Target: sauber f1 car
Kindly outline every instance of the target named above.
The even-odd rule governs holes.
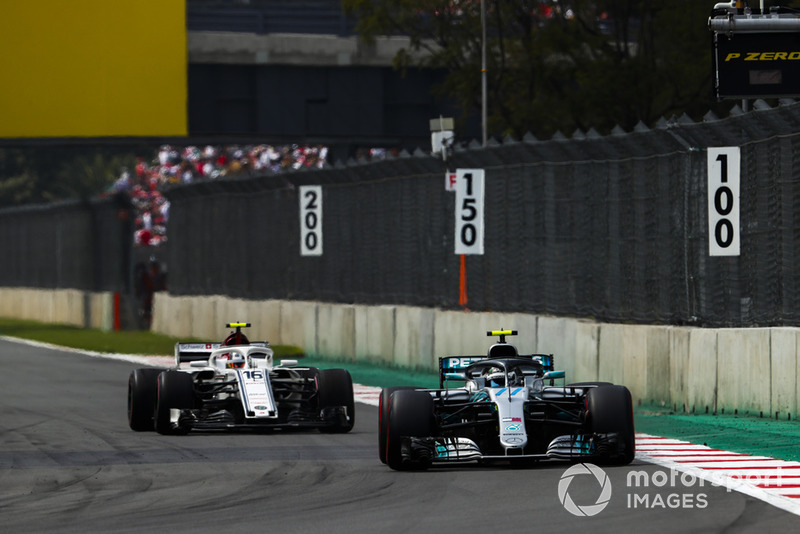
[[[604,382],[587,382],[556,386],[555,379],[565,382],[563,371],[555,371],[553,355],[547,354],[520,355],[514,345],[505,342],[505,337],[518,332],[509,330],[487,331],[488,336],[499,336],[499,342],[492,345],[486,356],[440,357],[440,389],[396,387],[382,389],[379,401],[379,458],[394,470],[425,469],[431,465],[455,462],[504,460],[524,464],[546,459],[592,461],[600,464],[626,465],[634,458],[634,431],[631,394],[626,387]]]
[[[175,367],[166,370],[149,368],[136,369],[130,374],[128,392],[128,419],[130,428],[136,431],[155,430],[162,434],[185,434],[192,430],[266,429],[312,427],[328,433],[346,433],[353,428],[355,417],[352,379],[348,371],[343,369],[321,369],[297,366],[297,360],[281,360],[277,366],[273,362],[273,351],[267,341],[250,342],[241,331],[241,327],[249,327],[250,323],[228,323],[226,327],[235,329],[224,342],[194,343],[177,343],[175,347]]]

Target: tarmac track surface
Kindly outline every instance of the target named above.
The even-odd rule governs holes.
[[[637,461],[626,467],[604,467],[613,491],[606,507],[591,518],[569,514],[559,499],[559,483],[570,463],[543,463],[531,469],[514,469],[503,465],[439,467],[423,472],[393,472],[377,459],[377,408],[358,403],[355,429],[346,435],[325,435],[317,432],[213,433],[170,436],[130,431],[125,417],[128,372],[139,365],[0,340],[0,491],[0,532],[227,532],[405,532],[514,531],[565,532],[576,528],[590,532],[796,532],[798,517],[743,494],[712,486],[629,487],[626,476],[633,470],[653,474],[665,468]],[[601,483],[592,476],[579,475],[563,486],[572,502],[586,510],[600,501]]]

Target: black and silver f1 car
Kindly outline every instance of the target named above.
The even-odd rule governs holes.
[[[344,369],[322,369],[298,366],[296,360],[281,360],[277,366],[273,364],[273,351],[267,341],[250,342],[241,331],[241,327],[249,327],[250,323],[228,323],[227,328],[235,328],[223,342],[195,343],[177,343],[175,347],[175,367],[166,370],[150,368],[136,369],[130,374],[128,392],[128,418],[130,428],[136,431],[155,430],[162,434],[185,434],[192,430],[262,429],[312,427],[324,432],[342,433],[351,431],[355,419],[353,385],[349,372]]]
[[[507,460],[523,463],[546,459],[591,461],[602,464],[626,465],[634,459],[635,449],[631,393],[626,387],[604,382],[589,382],[555,386],[555,379],[564,379],[564,371],[554,371],[554,356],[547,354],[520,355],[514,345],[505,342],[505,336],[518,334],[510,329],[487,332],[488,336],[499,336],[499,342],[491,346],[487,356],[440,357],[440,389],[424,389],[409,387],[383,388],[379,402],[379,458],[394,470],[423,469],[432,464],[469,461]],[[447,387],[455,381],[456,387]]]

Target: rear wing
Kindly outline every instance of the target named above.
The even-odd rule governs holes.
[[[222,347],[224,345],[220,342],[198,343],[177,342],[175,346],[175,360],[177,367],[182,363],[187,363],[195,361],[204,361],[208,359],[213,351]],[[269,342],[264,341],[249,342],[249,346],[271,349]]]
[[[468,366],[475,362],[490,359],[481,354],[480,356],[451,356],[439,358],[439,387],[443,389],[445,380],[467,380],[465,371]],[[519,355],[515,358],[530,359],[541,364],[544,372],[550,372],[554,371],[554,358],[552,354],[533,354],[529,355]]]

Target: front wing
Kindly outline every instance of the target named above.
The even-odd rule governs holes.
[[[461,462],[479,460],[502,460],[525,459],[545,460],[549,459],[566,460],[584,460],[608,458],[620,453],[621,441],[617,432],[607,434],[578,434],[558,436],[550,442],[545,452],[539,453],[526,453],[521,449],[507,449],[504,455],[484,453],[476,442],[466,437],[407,437],[401,450],[405,459],[414,462],[426,460],[436,463]]]
[[[267,369],[234,369],[233,381],[214,384],[217,388],[225,388],[236,383],[234,404],[240,404],[243,415],[237,418],[229,409],[208,409],[176,410],[172,421],[180,426],[200,430],[220,430],[282,428],[323,428],[336,426],[349,416],[345,406],[326,407],[319,411],[309,412],[308,410],[296,409],[289,405],[282,406],[276,400],[273,390],[273,385]]]
[[[286,420],[272,420],[256,419],[246,420],[242,423],[234,421],[233,417],[215,416],[198,419],[190,412],[182,412],[179,417],[180,424],[188,426],[194,430],[257,430],[303,428],[333,428],[341,424],[341,418],[348,418],[346,407],[337,407],[324,410],[316,417],[303,416],[299,417],[290,417]]]

